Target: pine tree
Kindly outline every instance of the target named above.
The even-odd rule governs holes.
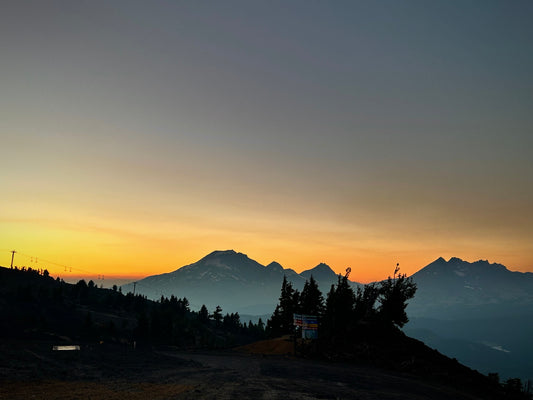
[[[282,335],[283,334],[281,326],[281,316],[280,307],[278,303],[270,319],[267,320],[266,330],[269,337],[278,337]]]
[[[404,274],[395,275],[399,272],[399,268],[397,266],[392,279],[389,275],[387,281],[383,282],[381,287],[379,300],[380,304],[379,311],[380,316],[384,322],[393,324],[401,327],[409,321],[405,311],[408,300],[414,297],[417,288],[414,282]]]
[[[342,277],[339,274],[337,286],[332,285],[330,291],[327,296],[326,303],[326,316],[324,320],[325,329],[328,335],[333,336],[341,336],[346,337],[350,327],[353,323],[353,313],[355,301],[355,295],[350,285],[346,276]]]
[[[257,325],[257,326],[259,330],[259,331],[263,332],[265,328],[265,326],[262,320],[262,318],[259,318]]]
[[[363,289],[359,288],[357,289],[357,293],[355,298],[354,313],[354,317],[356,321],[365,320],[370,320],[374,318],[377,312],[375,308],[375,305],[381,292],[381,287],[373,283],[365,285]]]
[[[287,280],[286,276],[284,276],[281,289],[281,293],[279,298],[279,302],[271,318],[267,322],[267,330],[271,337],[275,337],[294,332],[293,319],[294,313],[298,312],[298,304],[300,295],[298,291],[293,288],[292,284]]]
[[[212,317],[215,321],[217,327],[220,326],[223,317],[222,314],[222,309],[218,304],[212,315]]]
[[[311,276],[309,280],[310,281],[306,281],[299,300],[300,307],[300,311],[304,314],[314,315],[319,317],[323,315],[324,309],[324,299],[313,276]]]
[[[189,301],[186,297],[182,297],[184,298],[181,301],[181,305],[182,309],[186,312],[190,312],[190,305]]]
[[[198,314],[198,317],[200,321],[204,323],[208,321],[209,319],[209,315],[207,307],[203,304]]]
[[[282,334],[292,333],[294,331],[293,320],[294,320],[293,315],[297,310],[298,300],[298,292],[294,290],[291,282],[287,281],[286,276],[284,276],[279,301],[280,325],[280,329]]]

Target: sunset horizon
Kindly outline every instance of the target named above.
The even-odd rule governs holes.
[[[127,283],[133,281],[140,280],[149,276],[170,273],[188,265],[193,264],[212,253],[218,251],[234,251],[242,254],[266,267],[270,262],[276,262],[286,269],[292,269],[298,273],[311,269],[322,263],[328,265],[336,274],[345,275],[348,266],[351,270],[348,280],[365,284],[380,281],[392,276],[397,265],[400,267],[400,272],[410,276],[438,259],[443,257],[447,262],[452,258],[458,258],[466,262],[487,261],[491,264],[502,264],[511,271],[522,272],[533,272],[526,269],[521,269],[497,260],[493,260],[481,257],[466,258],[455,255],[444,256],[440,255],[416,265],[412,263],[406,266],[399,262],[384,265],[380,268],[366,268],[347,263],[340,266],[331,263],[324,259],[308,265],[285,264],[274,257],[256,257],[238,249],[219,249],[211,250],[191,260],[184,260],[182,264],[160,269],[141,267],[142,271],[151,271],[146,273],[132,274],[122,273],[110,267],[92,268],[91,264],[83,268],[79,263],[65,264],[44,257],[32,256],[23,252],[15,251],[13,266],[19,268],[45,269],[55,278],[59,278],[69,282],[75,282],[82,279],[91,280],[106,287],[116,282]],[[10,267],[11,263],[12,251],[7,255],[5,249],[0,266]],[[364,274],[365,270],[368,274]]]
[[[258,1],[78,0],[1,0],[0,27],[0,399],[46,398],[171,399],[241,398],[304,399],[319,398],[472,399],[533,399],[533,0],[467,2],[443,0]]]
[[[264,264],[274,261],[300,272],[325,261],[338,274],[351,267],[353,280],[368,282],[388,277],[398,262],[408,276],[439,257],[458,257],[471,261],[486,259],[520,272],[533,272],[533,134],[532,42],[531,3],[487,1],[483,5],[443,2],[342,2],[338,4],[295,1],[279,4],[232,1],[220,3],[177,2],[130,3],[126,1],[52,2],[47,4],[7,1],[0,17],[1,62],[0,135],[3,151],[0,161],[0,180],[3,191],[0,203],[0,264],[10,267],[12,249],[21,252],[15,256],[17,265],[32,266],[32,258],[47,259],[60,266],[41,264],[55,274],[67,273],[64,266],[88,275],[145,276],[167,272],[194,262],[215,249],[235,249]]]

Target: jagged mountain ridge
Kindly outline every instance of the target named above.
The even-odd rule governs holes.
[[[199,307],[203,304],[213,307],[219,304],[229,312],[237,311],[249,314],[261,314],[270,313],[277,302],[281,282],[284,275],[298,290],[302,289],[305,282],[312,274],[325,296],[331,285],[337,282],[338,276],[327,264],[322,263],[299,274],[291,269],[286,269],[275,261],[265,266],[251,259],[247,255],[230,250],[218,251],[209,254],[198,261],[168,273],[150,276],[138,282],[137,291],[157,300],[161,295],[170,296],[187,297],[193,307]],[[511,272],[503,265],[481,260],[472,263],[456,258],[447,260],[439,258],[417,272],[412,277],[417,284],[418,290],[415,297],[410,303],[407,310],[410,317],[421,317],[468,318],[473,316],[482,316],[507,315],[511,307],[516,313],[527,312],[533,304],[533,273]],[[123,290],[132,291],[133,285],[124,285]],[[361,285],[353,282],[354,289]]]
[[[438,317],[468,318],[484,316],[507,315],[510,309],[519,314],[529,311],[533,305],[533,273],[526,273],[510,271],[503,265],[482,260],[471,263],[454,257],[447,261],[441,257],[411,276],[417,284],[418,289],[415,297],[409,305],[408,310],[410,316],[423,317]]]
[[[300,274],[291,269],[286,269],[276,262],[272,262],[265,266],[251,259],[247,255],[230,250],[218,250],[211,253],[194,263],[182,267],[172,272],[147,277],[137,282],[137,292],[144,294],[150,298],[157,299],[162,295],[168,297],[172,295],[179,297],[187,297],[193,308],[198,308],[204,303],[210,309],[218,305],[229,312],[237,312],[249,314],[266,314],[272,312],[279,297],[282,279],[285,275],[295,288],[301,290],[309,277],[313,275],[321,290],[325,293],[329,290],[330,286],[337,281],[337,275],[330,267],[323,263]],[[134,287],[130,284],[122,286],[124,291],[131,291]],[[360,284],[353,282],[354,288]]]
[[[408,335],[423,341],[430,346],[484,373],[499,371],[504,378],[518,377],[529,379],[533,377],[533,348],[530,342],[533,332],[533,273],[512,272],[503,265],[481,260],[471,263],[455,258],[447,260],[439,258],[412,276],[418,287],[417,293],[406,309],[411,321],[403,329]]]

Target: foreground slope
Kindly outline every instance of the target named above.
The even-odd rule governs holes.
[[[380,335],[371,335],[347,352],[336,354],[320,351],[319,356],[327,356],[330,361],[242,355],[229,351],[180,352],[165,345],[175,343],[176,336],[158,336],[155,313],[163,304],[150,302],[139,296],[126,295],[84,284],[70,285],[51,278],[45,274],[0,268],[0,337],[0,397],[13,399],[32,398],[62,399],[71,398],[173,398],[177,399],[257,397],[307,399],[318,398],[467,399],[500,398],[501,388],[483,376],[443,356],[397,331],[391,336],[384,332]],[[174,332],[179,336],[195,338],[192,342],[183,342],[187,347],[204,346],[201,342],[195,344],[197,336],[207,333],[199,324],[189,324],[187,331]],[[151,331],[154,335],[145,336],[141,346],[134,346],[128,333],[137,334],[147,316],[148,311]],[[81,344],[81,351],[73,353],[56,352],[51,347],[65,343]],[[131,311],[119,305],[122,300],[133,301]],[[138,314],[133,326],[127,327],[131,312]],[[137,308],[144,303],[150,303],[151,311]],[[167,320],[158,316],[159,324]],[[177,327],[183,326],[183,319],[178,322]]]
[[[51,351],[51,343],[42,342],[31,343],[27,342],[0,343],[0,397],[15,400],[30,399],[64,400],[73,398],[140,399],[253,399],[257,398],[306,400],[315,399],[360,399],[378,400],[385,399],[408,400],[465,400],[500,399],[502,394],[499,388],[486,386],[491,383],[483,380],[481,387],[469,379],[459,386],[451,377],[423,377],[409,372],[393,371],[363,363],[334,362],[322,360],[313,360],[284,356],[252,355],[235,351],[183,352],[162,348],[155,350],[135,350],[105,344],[82,348],[77,354],[58,354]]]

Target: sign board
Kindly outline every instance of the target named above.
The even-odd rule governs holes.
[[[318,328],[318,323],[317,316],[312,315],[298,314],[293,314],[293,323],[295,326],[299,326],[305,329],[312,330],[317,330]]]
[[[317,316],[312,315],[298,314],[293,314],[293,323],[294,325],[302,328],[302,338],[307,339],[318,339],[318,321]]]

